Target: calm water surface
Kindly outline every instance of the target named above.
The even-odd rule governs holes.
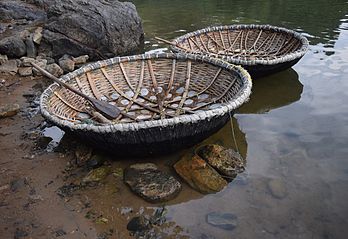
[[[300,62],[291,69],[272,76],[255,80],[251,101],[240,109],[233,124],[234,128],[238,132],[237,145],[247,159],[247,171],[229,184],[228,188],[218,194],[203,196],[168,206],[168,218],[184,229],[182,234],[197,238],[348,238],[348,85],[348,2],[341,0],[282,0],[247,1],[243,0],[190,0],[133,0],[142,18],[146,37],[146,51],[167,47],[153,40],[154,36],[170,39],[188,32],[213,25],[247,23],[270,24],[286,27],[303,33],[309,40],[311,44],[309,51]],[[232,232],[208,225],[205,218],[208,212],[234,213],[238,218],[238,225]],[[221,142],[226,145],[234,145],[231,135],[231,126],[227,125],[223,130],[209,139],[210,142]],[[284,198],[280,199],[273,196],[268,185],[271,180],[278,183],[285,194]]]

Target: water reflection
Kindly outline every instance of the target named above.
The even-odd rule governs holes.
[[[300,100],[303,90],[303,86],[299,80],[298,74],[292,69],[288,69],[288,70],[260,79],[253,81],[252,93],[249,101],[237,110],[237,112],[242,114],[265,113],[271,111],[272,109],[276,109],[293,103]]]

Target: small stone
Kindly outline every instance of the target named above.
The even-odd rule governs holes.
[[[20,108],[21,107],[17,104],[8,104],[0,106],[0,118],[10,117],[15,115],[19,112]]]
[[[105,166],[95,169],[91,170],[82,180],[83,183],[90,183],[99,182],[106,178],[109,174],[110,174],[111,170],[109,167]]]
[[[87,168],[97,168],[101,166],[106,160],[106,158],[104,156],[100,155],[93,155],[91,158],[86,161],[86,164]]]
[[[123,178],[124,173],[123,175],[123,169],[121,168],[115,168],[117,169],[113,169],[112,175],[117,178]]]
[[[59,229],[55,231],[55,236],[58,237],[63,236],[67,234],[64,230],[60,229]]]
[[[41,27],[39,27],[34,31],[33,36],[33,42],[39,45],[41,42],[42,38],[42,34],[43,28]]]
[[[18,70],[18,74],[23,77],[27,76],[31,76],[33,73],[32,67],[19,67]]]
[[[227,181],[220,176],[220,174],[209,165],[201,158],[197,155],[192,156],[186,153],[174,166],[176,171],[191,187],[198,191],[202,193],[215,193],[220,191],[227,186]]]
[[[215,169],[222,174],[226,176],[235,177],[239,173],[244,172],[245,168],[246,161],[241,157],[239,153],[236,152],[232,149],[227,149],[222,146],[215,144],[204,145],[200,150],[199,148],[198,152],[199,156]]]
[[[26,238],[28,236],[28,232],[26,232],[26,231],[22,229],[16,228],[16,230],[14,234],[14,239]]]
[[[213,226],[218,227],[225,230],[232,230],[236,228],[237,224],[237,216],[233,214],[229,213],[224,213],[212,212],[208,214],[207,213],[206,221],[207,219],[207,223]]]
[[[125,171],[124,178],[125,183],[130,187],[132,191],[139,195],[141,197],[150,202],[160,202],[167,201],[173,198],[180,192],[181,188],[181,184],[173,177],[166,173],[159,170],[155,164],[149,163],[140,163],[129,166]]]
[[[50,137],[43,136],[39,138],[38,139],[36,143],[36,147],[40,149],[46,149],[49,144],[52,140],[52,138]]]
[[[142,215],[135,217],[131,219],[127,225],[127,230],[134,233],[137,232],[143,232],[149,229],[150,229],[151,225],[149,220]]]
[[[7,55],[1,55],[0,53],[0,65],[6,62],[7,60],[8,62],[8,58]]]
[[[25,43],[26,47],[27,57],[34,58],[36,57],[37,53],[37,51],[33,41],[33,36],[31,35],[29,36],[25,39]]]
[[[75,154],[76,160],[78,165],[81,165],[88,161],[90,158],[91,160],[93,150],[92,148],[82,144],[78,144],[76,150],[75,149]]]
[[[18,58],[25,55],[26,53],[26,46],[22,39],[21,40],[20,36],[9,36],[11,37],[6,37],[0,40],[0,54],[4,54],[11,58]]]
[[[101,218],[98,218],[95,220],[96,224],[107,224],[108,223],[108,219],[103,217],[99,217]]]
[[[81,186],[73,183],[71,183],[67,185],[64,185],[61,187],[56,190],[58,191],[56,191],[59,196],[63,198],[66,197],[72,196],[73,193],[81,188]]]
[[[18,72],[18,68],[17,61],[15,60],[9,60],[0,65],[0,72],[5,73],[13,74],[14,75]]]
[[[270,193],[271,193],[272,196],[278,199],[282,199],[286,197],[288,193],[287,192],[286,187],[283,181],[279,179],[273,179],[269,180],[267,185]]]
[[[59,76],[63,75],[64,71],[63,70],[58,64],[54,63],[52,64],[50,64],[46,66],[46,70],[53,75],[57,77],[61,77]]]
[[[88,61],[89,57],[88,55],[83,55],[75,58],[74,56],[72,60],[74,61],[76,65],[84,64]]]
[[[65,72],[70,72],[74,70],[75,66],[75,62],[71,59],[66,56],[63,56],[63,57],[59,59],[59,65],[63,70]]]

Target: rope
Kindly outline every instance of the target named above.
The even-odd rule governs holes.
[[[229,113],[231,127],[232,135],[236,149],[236,150],[240,155],[240,153],[237,143],[234,132],[234,129],[232,116],[230,110]]]

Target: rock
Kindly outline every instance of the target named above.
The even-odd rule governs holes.
[[[21,189],[25,187],[25,184],[26,186],[28,182],[27,181],[25,178],[19,178],[21,179],[17,179],[10,182],[10,188],[12,192],[16,192]]]
[[[7,55],[1,55],[0,53],[0,65],[6,62],[7,60],[8,62],[8,58]]]
[[[0,72],[15,75],[18,71],[17,61],[15,60],[9,60],[0,65]]]
[[[33,41],[33,36],[31,35],[29,36],[25,39],[25,43],[26,47],[27,57],[34,58],[36,57],[37,53],[37,51]]]
[[[24,77],[27,76],[31,76],[33,73],[32,67],[19,67],[18,69],[18,73],[19,75]]]
[[[18,228],[16,228],[16,230],[14,234],[14,239],[28,238],[26,237],[29,235],[28,232],[22,229]]]
[[[34,32],[32,38],[34,43],[38,44],[38,46],[41,42],[42,38],[42,33],[43,29],[42,27],[38,27]]]
[[[150,229],[151,227],[150,221],[142,215],[135,217],[130,220],[127,225],[127,230],[134,233],[138,232],[139,233],[144,232]]]
[[[232,149],[227,149],[219,145],[214,144],[206,145],[199,149],[198,154],[202,158],[210,165],[219,172],[225,176],[234,177],[239,173],[243,172],[245,170],[245,166],[246,162],[240,155],[240,154],[236,152]]]
[[[97,168],[101,166],[106,160],[106,158],[104,156],[100,155],[94,155],[89,159],[87,160],[86,164],[87,168]]]
[[[11,58],[18,58],[24,56],[26,53],[26,46],[22,39],[18,36],[9,36],[11,37],[6,37],[0,40],[0,54],[4,54]]]
[[[221,191],[225,187],[227,186],[227,181],[220,176],[218,172],[209,165],[201,158],[197,155],[192,156],[186,153],[174,166],[176,171],[191,187],[198,191],[202,193],[213,193]]]
[[[73,61],[74,61],[76,65],[85,64],[89,58],[89,56],[87,55],[82,55],[84,56],[75,57],[77,58],[73,57]]]
[[[155,164],[149,163],[140,163],[129,166],[124,173],[124,180],[126,184],[130,187],[132,191],[139,195],[141,197],[150,202],[160,202],[167,201],[173,198],[180,192],[181,188],[181,184],[173,177],[164,172],[160,171]]]
[[[21,107],[17,104],[8,104],[0,106],[0,118],[10,117],[15,115],[19,112],[20,108]]]
[[[109,167],[105,166],[101,167],[91,170],[82,180],[83,183],[90,183],[99,182],[106,178],[111,172],[111,170]]]
[[[39,54],[36,58],[36,60],[40,60],[44,59],[47,60],[47,64],[51,64],[55,63],[55,60],[53,58],[49,57],[44,54],[40,53],[42,54]]]
[[[138,50],[143,41],[144,35],[140,18],[137,13],[135,6],[128,2],[91,0],[87,1],[59,0],[49,0],[44,4],[47,9],[48,21],[44,27],[43,36],[43,41],[51,48],[54,58],[58,58],[64,54],[68,53],[74,56],[89,55],[93,58],[108,57],[129,54]]]
[[[39,137],[36,143],[36,147],[40,149],[46,149],[52,140],[52,138],[50,137],[44,136],[40,136],[42,137]]]
[[[59,76],[63,75],[64,71],[63,70],[58,64],[54,63],[52,64],[50,64],[46,66],[46,70],[52,74],[53,75],[57,77],[61,77]]]
[[[73,60],[66,57],[63,57],[59,59],[59,65],[63,70],[65,72],[70,72],[74,70],[75,66],[75,62]]]
[[[268,189],[272,196],[278,199],[282,199],[286,197],[288,193],[285,185],[283,181],[279,179],[272,179],[270,180],[269,180],[267,185],[268,187]]]
[[[222,229],[229,230],[234,230],[237,225],[237,216],[233,214],[229,213],[224,213],[212,212],[208,214],[207,213],[206,221],[207,219],[207,223],[213,226],[218,227]]]
[[[41,21],[46,19],[46,13],[41,9],[33,5],[26,3],[23,1],[0,1],[0,20],[11,20],[24,19],[28,21]]]

